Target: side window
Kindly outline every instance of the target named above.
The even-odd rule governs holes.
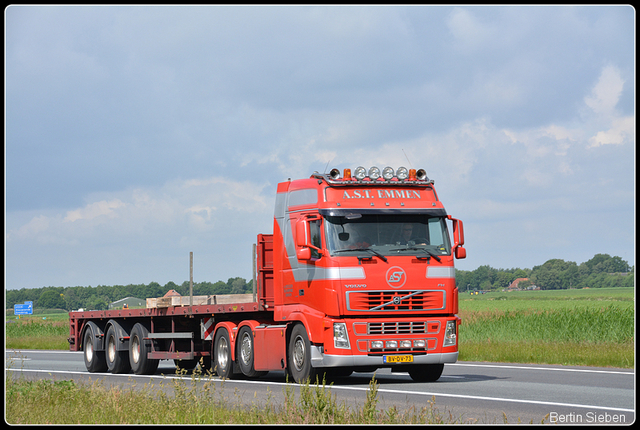
[[[428,227],[430,239],[430,244],[436,246],[441,246],[439,249],[444,253],[450,253],[450,247],[448,237],[446,233],[446,225],[443,219],[439,218],[430,218],[428,222]]]
[[[320,230],[320,220],[309,221],[311,240],[311,244],[319,248],[322,248]],[[318,251],[312,248],[311,253],[312,258],[320,258],[320,255]]]

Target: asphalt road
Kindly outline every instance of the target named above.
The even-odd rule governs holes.
[[[442,376],[436,383],[416,383],[405,373],[392,373],[384,368],[375,373],[375,378],[379,383],[378,408],[385,409],[395,406],[402,411],[414,406],[418,410],[434,400],[437,411],[461,422],[490,424],[515,423],[541,423],[612,424],[617,423],[632,424],[635,420],[635,375],[633,370],[550,365],[459,362],[446,365]],[[141,387],[150,382],[160,389],[170,389],[171,384],[160,384],[160,381],[177,379],[172,361],[161,361],[157,373],[151,376],[98,374],[90,374],[85,370],[82,352],[52,351],[20,351],[6,350],[6,372],[16,376],[20,373],[28,378],[86,381],[101,379],[107,384]],[[235,402],[240,401],[250,405],[270,400],[272,404],[283,402],[285,381],[283,372],[271,372],[258,380],[220,380],[214,377],[217,392]],[[351,407],[364,405],[372,373],[355,373],[349,377],[334,381],[331,389],[339,404],[344,402]]]

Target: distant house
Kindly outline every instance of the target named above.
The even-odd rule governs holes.
[[[163,297],[169,297],[178,296],[182,296],[178,292],[173,289],[169,290]]]
[[[108,305],[108,309],[112,309],[133,308],[142,308],[146,307],[146,300],[133,297],[126,297],[126,298],[113,302]]]
[[[512,282],[507,289],[508,291],[519,290],[518,284],[523,281],[529,281],[529,279],[527,278],[518,278]]]

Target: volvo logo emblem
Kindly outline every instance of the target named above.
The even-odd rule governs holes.
[[[389,268],[386,274],[386,280],[389,286],[393,288],[399,288],[403,286],[406,281],[406,273],[401,267],[395,266],[390,268]]]
[[[393,301],[394,306],[395,305],[399,305],[401,302],[401,298],[398,296],[394,296],[392,301]]]

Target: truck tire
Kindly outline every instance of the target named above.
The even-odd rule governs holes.
[[[308,382],[315,383],[315,379],[317,375],[317,371],[311,365],[311,355],[310,342],[304,325],[299,323],[294,326],[290,337],[288,349],[288,372],[295,382],[301,384]]]
[[[151,339],[148,339],[149,331],[145,326],[136,322],[130,334],[129,349],[129,361],[132,369],[135,374],[142,375],[154,374],[157,369],[159,363],[159,359],[149,359],[148,354],[151,350]]]
[[[251,328],[247,326],[243,326],[240,331],[237,338],[237,352],[236,354],[239,367],[244,375],[250,378],[256,378],[264,375],[268,372],[256,371],[254,367],[254,359],[255,353],[254,344],[254,340]]]
[[[129,360],[128,351],[124,350],[120,352],[117,348],[119,341],[116,329],[113,325],[110,325],[105,337],[105,356],[108,369],[112,374],[121,374],[130,372],[131,368]]]
[[[104,372],[107,371],[107,366],[104,351],[95,351],[93,341],[95,337],[91,328],[87,328],[84,335],[83,346],[84,354],[84,360],[86,368],[89,372],[94,373]]]
[[[413,366],[408,369],[408,372],[411,378],[416,382],[434,382],[438,380],[442,374],[444,366],[444,364],[425,364],[427,365]]]
[[[213,348],[214,368],[216,373],[219,377],[224,379],[228,378],[230,379],[233,373],[233,363],[231,353],[231,344],[228,332],[226,328],[220,328],[216,333]]]

